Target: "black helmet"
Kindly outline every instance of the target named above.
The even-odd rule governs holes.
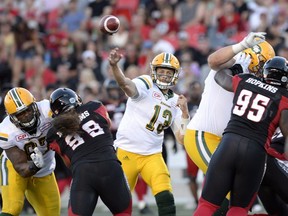
[[[280,86],[286,88],[287,88],[288,80],[288,65],[286,58],[278,56],[276,56],[266,62],[263,67],[263,73],[264,81],[269,84],[276,86]]]
[[[51,93],[50,98],[50,106],[53,113],[56,116],[64,112],[66,112],[82,104],[82,100],[78,95],[77,93],[72,90],[68,88],[58,88]]]

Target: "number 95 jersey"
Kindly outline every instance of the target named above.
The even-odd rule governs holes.
[[[181,119],[182,112],[178,106],[177,108],[177,101],[179,96],[170,89],[167,94],[163,94],[161,90],[153,83],[151,77],[147,75],[143,75],[132,80],[136,85],[138,92],[138,96],[128,99],[125,113],[121,121],[116,135],[115,146],[127,151],[144,155],[149,155],[162,152],[162,145],[164,137],[164,129],[171,127],[173,131],[174,126],[173,124],[176,119]]]
[[[37,128],[36,133],[31,135],[25,131],[18,128],[10,121],[9,116],[6,117],[0,125],[0,146],[3,150],[8,149],[15,146],[24,151],[27,155],[28,160],[31,160],[30,155],[33,151],[33,149],[37,146],[43,155],[44,161],[44,166],[33,176],[38,177],[42,177],[47,175],[53,172],[55,168],[55,152],[49,149],[45,142],[45,138],[47,133],[49,129],[52,125],[51,120],[52,122],[52,113],[50,109],[49,100],[43,100],[36,103],[38,107],[40,115],[38,120],[38,124]],[[3,151],[3,156],[6,157],[5,151]]]

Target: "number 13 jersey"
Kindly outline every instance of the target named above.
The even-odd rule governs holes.
[[[161,152],[164,135],[163,130],[171,126],[172,126],[172,131],[175,126],[174,123],[175,119],[181,119],[182,112],[179,107],[176,106],[177,102],[179,96],[170,90],[164,95],[160,89],[153,83],[151,77],[147,75],[143,75],[132,80],[136,85],[139,94],[132,98],[128,98],[126,109],[123,117],[121,121],[116,135],[115,146],[127,151],[144,155],[149,155]]]

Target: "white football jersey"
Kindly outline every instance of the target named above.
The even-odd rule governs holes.
[[[39,116],[40,123],[37,129],[37,133],[32,135],[18,128],[10,121],[9,116],[4,119],[0,125],[0,148],[4,149],[3,154],[6,158],[5,150],[16,146],[20,149],[26,152],[29,159],[32,152],[34,147],[38,147],[43,154],[44,160],[44,166],[33,176],[38,177],[42,177],[52,173],[55,168],[56,163],[55,160],[55,152],[49,149],[45,142],[45,137],[49,129],[52,125],[51,120],[52,122],[52,113],[50,110],[49,100],[43,100],[36,103],[38,107],[40,114],[40,118]]]
[[[223,132],[227,125],[230,118],[233,101],[234,93],[228,91],[224,89],[219,85],[215,82],[214,77],[217,71],[211,70],[206,78],[205,83],[204,90],[202,94],[202,98],[199,106],[195,114],[190,122],[187,126],[187,129],[203,131],[211,133],[221,137]]]
[[[179,96],[170,90],[168,95],[164,95],[152,81],[151,77],[147,75],[143,75],[132,80],[136,85],[139,94],[137,98],[128,98],[126,109],[123,117],[121,121],[116,135],[116,139],[114,143],[116,148],[118,147],[127,151],[144,155],[148,155],[162,152],[162,147],[164,136],[163,129],[170,126],[175,127],[175,118],[181,119],[182,112],[179,107],[176,106],[177,102]]]

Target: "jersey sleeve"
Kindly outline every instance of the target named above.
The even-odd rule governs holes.
[[[134,100],[141,100],[141,99],[146,97],[149,89],[152,88],[153,84],[151,77],[147,75],[142,75],[132,80],[136,85],[136,87],[138,91],[138,95],[136,95],[136,97],[131,98]]]
[[[14,138],[8,135],[15,130],[12,127],[12,123],[10,121],[8,115],[2,122],[0,125],[0,148],[5,149],[3,150],[8,149],[15,146],[14,142],[15,136]]]

